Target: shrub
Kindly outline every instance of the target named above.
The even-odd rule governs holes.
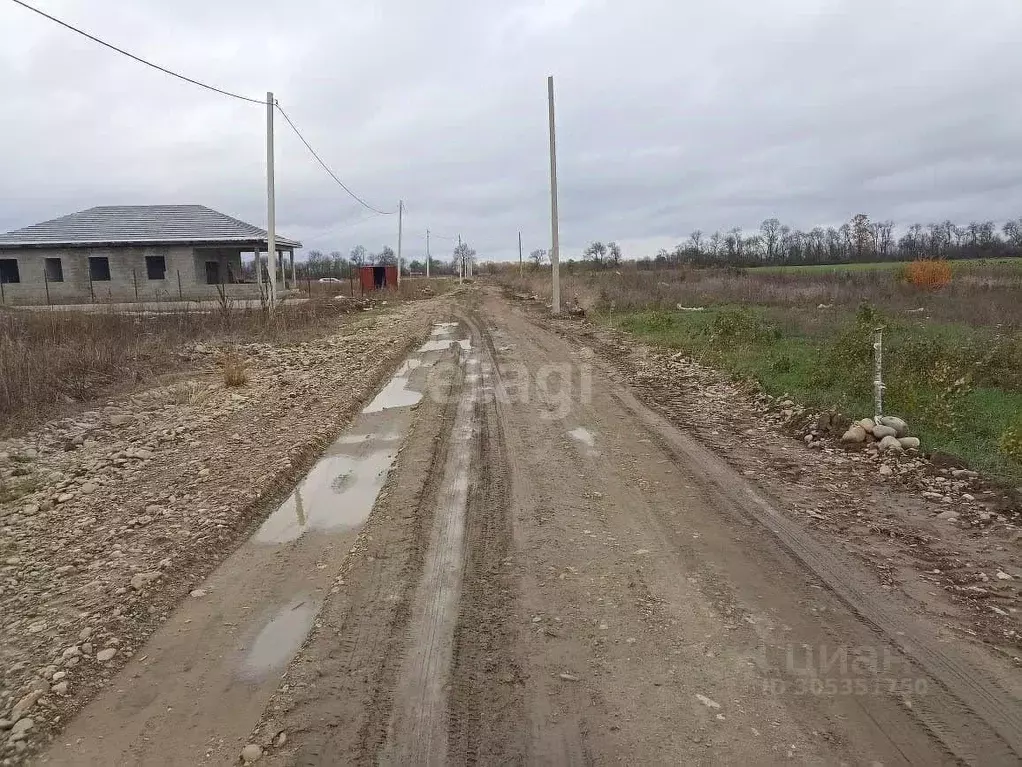
[[[945,287],[952,282],[952,269],[950,263],[944,260],[932,259],[919,259],[907,265],[904,269],[905,280],[916,287],[928,290],[935,290]]]
[[[669,312],[658,309],[654,309],[642,315],[640,321],[645,328],[652,331],[666,331],[673,327],[675,323],[675,316]]]
[[[221,371],[225,387],[237,387],[245,385],[248,380],[248,376],[246,363],[237,353],[232,351],[224,354],[221,360]]]
[[[1007,429],[1002,434],[999,441],[999,448],[1001,453],[1013,461],[1022,465],[1022,419],[1019,419]]]
[[[712,322],[709,329],[710,338],[715,341],[729,341],[739,343],[751,343],[774,340],[780,337],[780,331],[775,327],[760,317],[744,309],[729,309],[719,313]]]

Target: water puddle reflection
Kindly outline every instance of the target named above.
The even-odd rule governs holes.
[[[359,456],[339,454],[328,455],[319,461],[288,498],[261,526],[255,536],[257,541],[267,543],[283,543],[297,539],[307,530],[349,529],[360,526],[368,516],[397,454],[395,450],[378,450]]]
[[[422,357],[424,351],[445,351],[454,343],[465,349],[471,349],[470,340],[453,337],[461,332],[457,323],[437,323],[431,334],[432,340],[402,363],[389,381],[363,410],[357,421],[330,446],[293,492],[256,532],[254,540],[261,543],[279,544],[297,540],[307,531],[347,530],[360,527],[368,517],[395,461],[398,449],[407,435],[411,422],[411,414],[400,412],[422,401],[425,375],[419,369],[431,367],[440,356]]]
[[[261,630],[243,661],[242,668],[243,676],[256,679],[285,667],[295,655],[311,629],[320,605],[309,597],[299,597],[283,607]]]

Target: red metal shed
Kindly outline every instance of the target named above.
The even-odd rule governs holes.
[[[377,290],[397,287],[397,266],[362,266],[360,270],[360,281],[361,289],[363,293]]]

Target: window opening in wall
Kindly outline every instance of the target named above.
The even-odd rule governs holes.
[[[44,268],[47,282],[64,282],[61,257],[53,257],[51,258],[46,258]]]
[[[89,257],[89,270],[91,281],[111,281],[109,258],[105,257]]]
[[[166,277],[166,259],[162,256],[146,256],[146,262],[147,276],[149,280],[164,280]]]
[[[0,282],[9,284],[16,283],[20,283],[20,276],[18,263],[17,259],[0,259]]]
[[[206,283],[212,285],[221,284],[220,273],[220,264],[216,261],[207,261],[205,263]]]

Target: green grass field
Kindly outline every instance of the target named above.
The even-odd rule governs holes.
[[[885,352],[886,412],[905,417],[926,451],[940,450],[963,457],[972,466],[1009,482],[1022,482],[1022,455],[1007,455],[1001,448],[1003,436],[1012,428],[1022,429],[1022,337],[961,324],[924,325],[862,310],[858,316],[851,313],[836,314],[810,332],[792,318],[790,309],[760,307],[716,306],[701,312],[650,310],[603,316],[603,320],[655,345],[680,350],[699,361],[740,378],[756,380],[768,394],[786,394],[810,406],[836,409],[855,419],[872,414],[872,326],[885,324]]]
[[[758,274],[784,274],[829,273],[875,271],[896,271],[911,262],[905,261],[839,264],[790,266],[764,266],[751,268]],[[951,261],[953,271],[971,271],[994,266],[1008,266],[1022,272],[1022,258],[999,258],[997,259],[980,259]]]

